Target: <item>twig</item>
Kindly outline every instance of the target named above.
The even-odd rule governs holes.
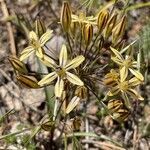
[[[16,56],[16,52],[15,39],[14,38],[12,26],[10,22],[7,22],[6,24],[8,32],[10,43],[10,49],[13,56]],[[4,18],[8,18],[9,16],[8,10],[6,4],[4,0],[0,0],[1,4],[1,8],[4,15]]]
[[[89,143],[100,145],[101,148],[105,148],[105,150],[106,150],[107,147],[107,150],[113,150],[111,149],[120,150],[125,150],[125,149],[114,145],[106,142],[95,141],[91,140],[85,140],[81,141],[84,143],[88,143],[91,144]]]

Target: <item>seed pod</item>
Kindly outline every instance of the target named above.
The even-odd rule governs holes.
[[[97,23],[97,27],[98,25],[99,32],[103,32],[102,31],[106,25],[109,17],[109,12],[106,10],[102,10],[104,11],[100,11],[100,13],[98,14]]]
[[[127,22],[126,16],[125,16],[123,17],[122,17],[121,21],[113,28],[112,33],[112,42],[115,43],[121,38],[122,38],[123,35],[125,31],[126,20]]]
[[[41,87],[39,86],[38,83],[37,79],[33,76],[29,76],[20,74],[21,75],[16,76],[16,79],[24,86],[28,88],[36,88],[34,89],[39,88]]]
[[[118,111],[113,113],[113,118],[118,121],[121,122],[126,121],[128,119],[130,112],[126,109],[119,109]]]
[[[106,40],[111,34],[112,32],[112,30],[114,27],[116,23],[117,15],[118,14],[115,14],[111,16],[109,20],[108,20],[105,28],[104,31],[103,35]]]
[[[88,46],[92,40],[93,36],[93,26],[91,24],[87,24],[83,26],[82,30],[82,34],[85,41],[86,46]]]
[[[54,125],[56,123],[53,121],[48,121],[46,122],[41,125],[41,128],[46,131],[50,131]]]
[[[75,95],[78,97],[80,97],[80,99],[86,99],[87,97],[87,88],[84,86],[78,86],[75,91]]]
[[[40,36],[41,38],[41,34],[42,35],[46,32],[46,28],[44,23],[43,20],[42,20],[38,17],[35,22],[35,31],[39,38]]]
[[[28,72],[28,71],[24,63],[22,62],[17,58],[13,57],[9,57],[8,59],[10,62],[15,71],[18,71],[18,73],[25,74],[29,73]]]
[[[61,16],[60,21],[64,31],[67,32],[69,31],[71,23],[71,11],[70,4],[69,3],[65,1],[64,3],[63,1],[63,4],[61,12]]]
[[[123,102],[121,100],[113,99],[109,101],[107,107],[110,112],[113,113],[117,111],[119,111],[117,110],[123,107]]]

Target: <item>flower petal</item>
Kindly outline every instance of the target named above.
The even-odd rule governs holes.
[[[47,75],[41,80],[37,83],[42,86],[43,85],[47,85],[51,83],[51,82],[57,78],[57,76],[56,72],[53,72]]]
[[[112,51],[116,56],[119,60],[124,60],[123,56],[119,53],[120,52],[115,49],[111,47],[110,48]]]
[[[119,93],[120,89],[119,90],[118,86],[114,86],[116,87],[112,87],[112,89],[106,94],[109,96],[113,96]]]
[[[65,66],[66,71],[67,70],[71,70],[70,69],[78,67],[85,59],[85,57],[81,55],[76,57],[72,60],[72,61]]]
[[[34,48],[31,46],[30,46],[26,48],[21,52],[21,55],[19,59],[21,60],[19,61],[22,61],[28,57],[34,52]]]
[[[139,94],[138,93],[138,92],[133,89],[129,89],[128,88],[127,93],[135,99],[144,100],[144,98]]]
[[[130,87],[134,87],[142,83],[141,82],[137,77],[136,77],[134,77],[129,80],[129,85]]]
[[[51,38],[53,30],[52,32],[52,30],[48,30],[41,36],[39,41],[41,46],[45,46],[43,45]]]
[[[121,66],[122,66],[123,63],[124,62],[116,57],[111,57],[111,61],[112,60],[117,64]]]
[[[33,31],[32,30],[29,34],[29,40],[32,41],[33,40],[38,41],[38,37],[36,33]]]
[[[71,73],[66,71],[66,76],[67,74],[66,78],[72,83],[78,85],[83,86],[84,84],[77,76]]]
[[[144,81],[144,78],[142,74],[137,70],[129,68],[130,72],[136,77],[140,80],[143,81]]]
[[[128,70],[124,65],[120,70],[120,80],[121,82],[125,81],[128,75]]]
[[[40,47],[36,50],[36,54],[38,58],[43,59],[44,55],[44,50]]]
[[[57,81],[55,85],[55,96],[59,98],[60,98],[64,89],[64,81],[60,78],[58,77]]]
[[[66,45],[63,44],[60,52],[59,59],[59,64],[62,68],[63,67],[66,65],[67,61],[67,50]]]
[[[51,59],[48,55],[44,54],[43,57],[44,58],[39,60],[42,61],[43,64],[49,67],[54,69],[58,67],[58,66],[53,59]]]
[[[80,98],[76,96],[72,98],[66,109],[66,114],[69,114],[78,104],[80,100]]]

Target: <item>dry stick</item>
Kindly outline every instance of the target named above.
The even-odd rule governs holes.
[[[100,146],[102,148],[103,148],[107,149],[105,148],[110,149],[113,150],[111,149],[120,150],[126,150],[124,148],[120,147],[117,146],[110,143],[97,141],[89,140],[82,140],[83,143],[87,143],[92,144],[90,143],[95,144],[96,144]]]
[[[16,56],[16,49],[14,37],[11,23],[9,22],[6,23],[6,24],[8,32],[10,43],[10,49],[13,56]],[[4,0],[0,0],[1,4],[1,8],[4,15],[4,18],[8,18],[9,16],[8,10],[6,4]]]
[[[137,149],[137,148],[136,145],[137,147],[137,142],[138,132],[138,128],[136,124],[134,127],[133,140],[133,149]]]

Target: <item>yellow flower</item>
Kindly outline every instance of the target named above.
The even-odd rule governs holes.
[[[91,24],[92,24],[96,25],[96,21],[95,23],[96,18],[92,16],[88,16],[87,18],[86,14],[81,12],[79,15],[80,16],[74,15],[72,15],[72,22],[78,22],[81,26],[82,23]]]
[[[59,60],[59,65],[58,65],[51,59],[47,57],[44,57],[43,63],[48,66],[54,69],[54,72],[51,73],[47,75],[38,83],[41,87],[43,85],[47,85],[49,84],[54,80],[57,78],[57,81],[55,85],[55,96],[57,97],[61,97],[64,87],[64,80],[66,79],[72,83],[76,85],[83,86],[84,84],[77,76],[69,72],[68,71],[77,67],[83,62],[85,58],[82,55],[78,56],[69,62],[68,63],[67,56],[67,50],[65,45],[63,45],[60,53]]]
[[[40,58],[43,58],[44,53],[43,48],[43,47],[47,41],[51,38],[52,32],[52,30],[47,30],[39,39],[38,35],[33,31],[32,31],[29,33],[29,37],[30,45],[24,49],[21,53],[20,60],[21,61],[25,59],[31,55],[31,54],[35,52],[36,56]]]
[[[127,56],[124,58],[121,54],[120,52],[115,49],[111,47],[112,52],[116,55],[114,56],[112,56],[111,59],[120,66],[120,78],[121,82],[125,81],[128,75],[128,71],[129,71],[136,77],[140,80],[143,81],[144,79],[143,75],[136,69],[137,67],[137,61],[134,61],[132,57],[131,56]]]
[[[117,85],[111,88],[111,90],[106,94],[109,96],[113,96],[119,94],[121,91],[121,94],[124,96],[122,97],[126,97],[126,95],[130,95],[131,97],[135,99],[144,100],[142,96],[141,98],[141,96],[135,89],[135,87],[141,83],[141,81],[135,77],[131,78],[130,80],[126,80],[122,81],[121,80],[117,81]]]

